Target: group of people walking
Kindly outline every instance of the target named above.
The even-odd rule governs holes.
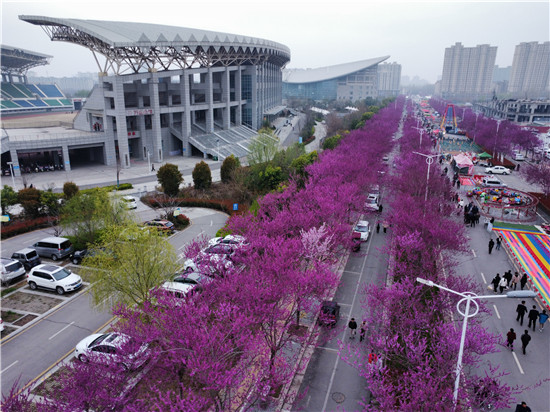
[[[505,290],[513,288],[515,291],[519,282],[522,291],[525,287],[528,279],[527,277],[527,273],[524,273],[521,277],[517,271],[513,276],[511,270],[509,270],[501,277],[498,272],[495,277],[491,280],[492,288],[495,293],[503,293]]]
[[[491,238],[488,244],[488,253],[491,254],[493,249],[495,246],[496,244],[496,250],[500,250],[502,245],[502,236],[500,235],[498,235],[496,239],[496,242]]]
[[[533,305],[531,310],[528,313],[528,317],[529,321],[528,328],[532,328],[535,333],[537,320],[539,324],[539,331],[541,334],[549,317],[545,309],[541,312],[538,311],[536,305]],[[519,321],[521,326],[523,326],[524,317],[527,312],[527,308],[524,300],[516,308],[517,316],[516,321]],[[526,349],[532,338],[529,334],[529,329],[525,329],[524,334],[520,337],[522,344],[522,353],[526,356]],[[517,337],[513,327],[506,334],[507,345],[513,352],[514,342]]]

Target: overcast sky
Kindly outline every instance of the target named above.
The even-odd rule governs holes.
[[[99,72],[90,50],[70,43],[51,42],[42,28],[19,20],[17,15],[36,15],[52,17],[153,23],[218,31],[263,38],[282,43],[290,48],[292,56],[288,68],[313,68],[367,59],[387,55],[392,56],[387,61],[402,64],[402,75],[418,76],[434,83],[441,75],[445,48],[459,42],[469,48],[483,43],[498,46],[496,64],[502,67],[511,66],[515,46],[521,42],[549,40],[550,24],[550,2],[546,0],[533,2],[523,1],[441,1],[345,0],[217,0],[182,0],[176,1],[154,0],[98,0],[46,1],[0,0],[2,7],[2,44],[18,47],[53,56],[50,65],[31,69],[38,74],[59,77],[74,75],[78,72]]]

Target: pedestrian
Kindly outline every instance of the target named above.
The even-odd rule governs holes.
[[[351,318],[351,319],[348,324],[348,326],[350,330],[350,339],[351,339],[355,338],[357,326],[357,324],[354,318]]]
[[[501,279],[499,274],[498,272],[491,282],[492,283],[494,292],[497,293],[498,289]]]
[[[519,283],[520,279],[520,277],[518,272],[515,272],[514,276],[512,278],[512,284],[515,291],[517,288],[517,284]]]
[[[513,345],[516,338],[516,333],[515,333],[513,328],[511,328],[507,333],[506,337],[507,339],[507,347],[511,347],[511,351],[513,351]]]
[[[383,207],[380,203],[378,210],[379,214],[381,214],[383,210]]]
[[[520,281],[521,290],[523,290],[527,282],[527,273],[524,273],[521,278]]]
[[[527,402],[521,402],[521,404],[518,404],[516,407],[515,412],[531,412],[531,408],[528,407],[526,403]]]
[[[366,321],[363,321],[361,325],[360,332],[360,342],[364,340],[365,338],[367,325],[366,327]]]
[[[496,240],[496,250],[500,250],[501,246],[502,240],[501,236],[499,235]]]
[[[494,240],[491,238],[488,245],[489,253],[490,255],[492,251],[495,244]]]
[[[522,351],[525,356],[526,354],[526,348],[529,343],[531,339],[531,337],[528,333],[528,330],[525,330],[525,333],[521,336],[522,346]]]
[[[458,179],[456,183],[458,191],[460,188],[460,184],[461,186],[460,179]]]
[[[511,270],[506,271],[504,277],[507,281],[507,287],[510,287],[513,276],[511,272]]]
[[[500,293],[502,294],[504,290],[508,287],[508,283],[507,279],[503,276],[500,281],[499,285]]]
[[[533,330],[534,331],[535,331],[536,325],[536,323],[539,317],[540,312],[537,310],[535,305],[533,305],[532,309],[529,311],[528,316],[529,321],[528,328],[530,328],[532,324]]]
[[[381,222],[377,221],[376,229],[376,233],[378,234],[380,230],[380,223]]]
[[[519,171],[520,170],[520,166],[519,162],[516,166],[516,171]]]
[[[522,301],[517,307],[516,309],[517,315],[516,321],[520,321],[520,324],[522,327],[523,323],[525,313],[527,313],[527,308],[525,305],[525,301]]]
[[[155,166],[153,162],[151,170],[152,172],[155,171]]]
[[[543,310],[542,313],[539,314],[539,332],[542,333],[544,328],[544,326],[549,317],[545,310]]]
[[[387,233],[387,229],[389,225],[385,220],[383,223],[383,232],[386,233]]]

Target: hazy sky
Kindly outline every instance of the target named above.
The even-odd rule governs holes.
[[[89,50],[71,43],[51,42],[42,28],[19,20],[17,15],[38,15],[52,17],[153,23],[218,31],[263,38],[285,44],[290,48],[292,56],[288,68],[313,68],[390,55],[387,61],[401,63],[403,75],[416,76],[434,83],[441,74],[445,48],[459,42],[469,48],[483,43],[498,46],[496,64],[502,67],[511,65],[515,46],[521,42],[532,41],[548,41],[550,34],[550,2],[546,0],[535,1],[437,1],[349,0],[225,0],[181,0],[177,1],[155,0],[32,1],[18,0],[0,0],[2,8],[2,44],[18,47],[54,56],[50,65],[32,69],[39,74],[59,77],[70,76],[79,72],[97,72],[98,68]]]

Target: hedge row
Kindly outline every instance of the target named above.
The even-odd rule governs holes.
[[[239,204],[239,210],[236,211],[232,209],[235,202],[229,200],[207,199],[189,198],[177,198],[173,200],[179,207],[197,207],[208,208],[222,211],[230,215],[237,214],[242,214],[246,209],[244,204]],[[156,196],[149,197],[147,196],[141,200],[147,203],[154,208],[158,208],[163,207],[164,196]]]
[[[4,239],[20,234],[51,226],[50,217],[41,217],[33,219],[18,220],[8,223],[3,223],[1,231],[1,238]]]

